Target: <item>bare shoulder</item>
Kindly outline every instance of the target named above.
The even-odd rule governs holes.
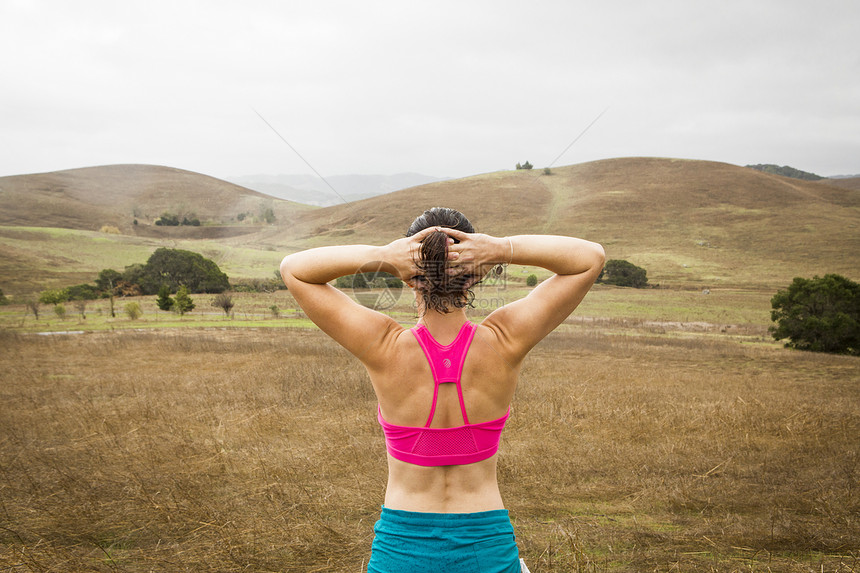
[[[355,355],[370,368],[378,364],[383,366],[394,357],[402,345],[406,335],[408,335],[408,329],[392,318],[385,315],[380,321],[379,327],[376,331],[372,340],[369,339],[362,341],[367,350],[360,355]]]
[[[523,355],[519,341],[513,336],[504,318],[504,313],[500,313],[499,309],[490,315],[477,325],[474,341],[488,350],[497,357],[512,365],[517,365],[522,360]]]

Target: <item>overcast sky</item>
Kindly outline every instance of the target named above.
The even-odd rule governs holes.
[[[860,173],[860,2],[853,0],[761,0],[719,1],[675,0],[576,2],[569,0],[525,2],[223,1],[0,1],[0,176],[118,163],[147,163],[182,168],[223,178],[251,174],[310,173],[309,164],[322,175],[415,173],[452,178],[509,168],[527,160],[539,167],[626,156],[655,156],[715,160],[737,164],[774,163],[826,175]],[[599,120],[557,160],[568,145],[604,111]],[[285,144],[261,116],[299,153]]]

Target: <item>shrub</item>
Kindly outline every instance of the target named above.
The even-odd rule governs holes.
[[[72,301],[87,300],[94,300],[99,298],[99,292],[96,286],[88,284],[81,284],[66,288],[66,291],[68,295],[68,300]]]
[[[143,312],[138,302],[134,301],[126,304],[125,307],[125,311],[128,317],[132,320],[136,320],[142,316]]]
[[[10,304],[10,302],[3,292],[1,288],[0,290],[0,306]]]
[[[535,274],[531,274],[527,277],[526,281],[526,285],[530,287],[533,287],[537,285],[538,280],[536,275]]]
[[[64,305],[62,304],[56,304],[54,307],[54,311],[57,316],[60,320],[65,320],[66,314],[66,310]]]
[[[596,281],[612,285],[637,288],[643,288],[647,286],[647,274],[646,270],[631,263],[625,260],[608,260]]]
[[[99,232],[103,233],[112,234],[117,234],[117,235],[121,234],[121,233],[118,227],[110,225],[104,225],[100,228]]]
[[[224,293],[218,293],[215,297],[212,303],[212,306],[220,308],[224,311],[226,316],[229,316],[230,312],[234,306],[231,295]]]
[[[274,318],[279,318],[280,316],[280,310],[278,306],[277,305],[273,305],[269,308]]]
[[[337,278],[335,282],[335,286],[342,289],[347,288],[357,288],[361,289],[370,288],[402,288],[404,283],[398,278],[386,272],[375,271],[375,272],[358,273]]]
[[[269,279],[251,278],[249,279],[241,279],[230,282],[230,290],[236,292],[247,292],[270,293],[274,292],[280,289],[286,289],[285,285],[281,279]]]
[[[778,324],[769,328],[775,340],[788,338],[787,347],[822,352],[860,355],[860,284],[836,274],[829,274],[820,279],[817,275],[812,279],[797,277],[786,290],[779,290],[771,300],[771,319]]]

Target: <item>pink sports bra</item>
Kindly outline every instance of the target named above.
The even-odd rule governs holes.
[[[424,427],[399,426],[385,422],[378,407],[378,420],[383,429],[388,452],[396,459],[421,466],[437,466],[470,464],[489,458],[497,452],[501,433],[510,414],[510,408],[500,419],[474,424],[469,423],[464,402],[460,380],[464,361],[477,327],[473,323],[466,321],[454,341],[448,345],[440,345],[422,324],[411,329],[428,360],[434,380],[434,395],[429,417]],[[446,428],[430,428],[437,402],[439,384],[456,383],[464,425]]]

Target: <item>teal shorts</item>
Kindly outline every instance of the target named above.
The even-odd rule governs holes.
[[[520,573],[521,567],[513,529],[507,509],[470,513],[434,513],[414,512],[390,509],[383,506],[381,514],[374,528],[375,534],[370,561],[367,568],[368,573],[421,573],[425,572],[468,573]]]

